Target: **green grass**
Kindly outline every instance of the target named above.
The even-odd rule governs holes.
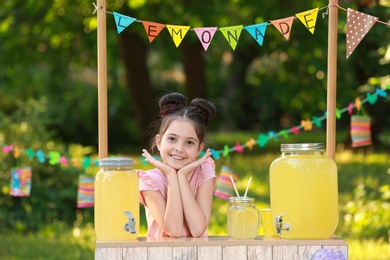
[[[338,166],[339,188],[339,202],[340,222],[335,234],[346,240],[349,248],[349,259],[390,259],[389,231],[390,227],[390,155],[386,153],[373,153],[364,149],[342,150],[342,144],[337,149],[336,160]],[[0,234],[0,259],[94,259],[95,239],[92,224],[82,228],[60,228],[49,224],[47,228],[36,234],[24,234],[20,233],[8,234]],[[223,164],[229,166],[239,174],[238,189],[244,193],[249,176],[253,178],[247,195],[255,198],[257,207],[262,208],[269,207],[269,183],[268,172],[270,164],[279,154],[279,144],[270,143],[266,150],[256,146],[252,151],[246,149],[243,154],[233,152],[228,159],[223,158],[216,160],[217,174]],[[210,235],[226,235],[226,218],[227,202],[215,196],[213,203],[213,211],[209,231]],[[288,142],[305,142],[299,139],[306,137],[306,142],[320,142],[324,139],[323,135],[309,134],[291,136]],[[226,135],[213,136],[214,143],[209,145],[216,149],[232,143]],[[253,136],[249,134],[241,133],[230,136],[230,140],[239,140],[243,142]],[[146,234],[146,223],[143,211],[141,211],[141,237]],[[140,167],[146,168],[150,166],[137,165],[136,169]],[[343,139],[345,135],[337,138]],[[136,160],[141,158],[134,156]]]

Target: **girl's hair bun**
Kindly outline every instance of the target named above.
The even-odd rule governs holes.
[[[185,96],[179,93],[171,93],[162,97],[159,102],[160,113],[162,117],[180,110],[186,106],[187,101]]]
[[[191,110],[195,113],[199,115],[199,116],[202,120],[204,125],[207,126],[213,116],[215,115],[215,110],[216,112],[215,106],[210,102],[204,99],[198,98],[192,100],[190,105],[189,108]]]

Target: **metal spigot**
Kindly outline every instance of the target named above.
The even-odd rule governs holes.
[[[127,211],[123,213],[129,218],[129,221],[125,224],[124,229],[126,231],[130,232],[130,234],[136,234],[136,230],[135,225],[136,223],[132,214],[130,211]]]
[[[283,223],[283,216],[285,216],[288,214],[282,214],[284,215],[277,216],[275,222],[276,227],[277,235],[280,236],[282,231],[288,232],[290,229],[290,224],[288,223]]]

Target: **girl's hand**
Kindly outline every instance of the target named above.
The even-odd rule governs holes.
[[[169,174],[172,173],[176,173],[176,170],[164,163],[158,160],[151,155],[150,154],[146,149],[141,150],[143,151],[142,156],[145,157],[146,161],[150,163],[156,167],[158,169],[165,175],[168,177]]]
[[[211,155],[211,153],[210,149],[207,149],[205,153],[200,159],[196,160],[193,162],[185,166],[178,171],[178,174],[182,174],[188,176],[189,174],[203,163],[206,162]]]

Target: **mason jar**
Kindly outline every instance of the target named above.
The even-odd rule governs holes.
[[[337,227],[339,215],[338,208],[338,192],[337,169],[336,163],[330,158],[325,155],[324,144],[320,143],[302,143],[298,144],[281,144],[281,156],[274,160],[270,167],[270,201],[273,223],[278,234],[281,238],[302,239],[326,239],[331,237]]]
[[[95,220],[94,227],[96,236],[96,240],[119,241],[133,240],[137,239],[139,232],[139,188],[138,177],[133,168],[134,163],[131,158],[114,157],[104,158],[99,160],[99,170],[94,181],[94,200]]]
[[[228,208],[228,230],[231,234],[230,235],[235,239],[253,239],[257,237],[260,224],[260,217],[259,210],[255,207],[255,198],[243,197],[234,197],[233,201],[233,205]]]

